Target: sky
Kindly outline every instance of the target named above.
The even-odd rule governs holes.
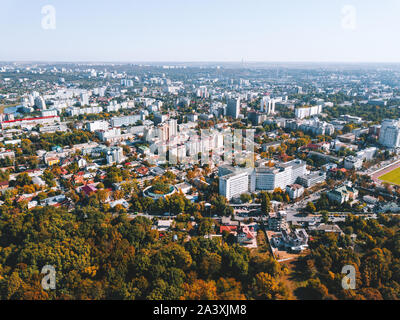
[[[185,62],[204,61],[233,62],[237,61],[262,62],[400,62],[400,42],[398,36],[400,28],[400,0],[215,0],[45,0],[0,0],[0,61],[38,61],[167,62],[180,61]],[[48,11],[42,14],[42,7],[52,5],[56,15],[49,15]],[[50,23],[55,16],[55,24]]]

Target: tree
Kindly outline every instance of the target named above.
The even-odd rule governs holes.
[[[268,193],[263,191],[262,193],[261,191],[261,210],[264,215],[268,215],[270,212],[270,198]]]
[[[246,298],[244,294],[242,292],[242,287],[241,283],[233,278],[220,278],[217,282],[217,292],[220,300],[245,300]]]
[[[216,300],[218,296],[217,294],[217,290],[215,281],[205,281],[200,279],[196,279],[193,283],[190,284],[185,282],[183,286],[184,294],[181,298],[183,300]]]
[[[383,299],[382,295],[378,289],[374,288],[362,288],[361,290],[360,288],[359,294],[360,294],[370,301],[375,300],[383,300]]]
[[[32,180],[28,173],[24,172],[20,174],[16,177],[16,184],[19,186],[23,187],[23,186],[32,184]]]
[[[109,197],[110,193],[109,191],[104,189],[101,189],[96,192],[98,198],[101,203],[105,203],[106,201]],[[114,195],[115,197],[115,194]]]
[[[216,195],[218,196],[214,196],[211,200],[211,206],[212,204],[211,210],[212,214],[215,214],[221,216],[230,216],[233,210],[232,209],[227,203],[226,199],[225,197],[221,195]]]
[[[170,212],[174,214],[180,214],[185,212],[185,198],[182,194],[176,193],[167,198],[166,200],[167,204],[166,204],[168,207]]]
[[[328,290],[325,285],[323,285],[319,279],[310,279],[307,283],[306,288],[308,291],[310,299],[317,300],[322,300],[328,297]]]
[[[264,300],[270,300],[281,299],[287,294],[285,289],[282,284],[281,284],[270,275],[267,273],[261,272],[256,275],[254,279],[252,291],[252,295],[253,295],[255,299]]]
[[[212,219],[208,218],[202,218],[198,224],[198,233],[201,237],[202,236],[212,233],[214,223]]]
[[[257,253],[253,253],[250,259],[249,264],[249,274],[253,276],[254,276],[259,273],[264,272],[268,273],[269,274],[274,277],[279,276],[281,273],[281,267],[279,263],[271,256],[267,253],[259,253],[255,252]]]
[[[220,273],[221,263],[222,260],[220,255],[212,252],[210,253],[207,252],[202,258],[202,259],[199,266],[200,266],[199,270],[200,270],[202,276],[207,279],[213,278],[219,274]]]
[[[306,211],[307,212],[311,214],[315,212],[316,210],[316,208],[313,202],[308,202],[305,209]]]
[[[241,193],[240,198],[242,203],[246,203],[250,202],[250,201],[252,198],[250,194],[246,193],[242,194]]]

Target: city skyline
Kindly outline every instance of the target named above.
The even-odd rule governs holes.
[[[343,67],[297,67],[302,64],[289,64],[281,68],[233,68],[204,63],[202,67],[192,67],[115,64],[90,64],[0,63],[0,250],[2,254],[0,272],[0,300],[52,300],[75,299],[112,300],[224,300],[397,300],[400,296],[400,251],[399,246],[400,174],[400,68],[391,66]]]

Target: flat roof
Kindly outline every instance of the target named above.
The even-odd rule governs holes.
[[[4,121],[1,123],[9,123],[18,122],[27,121],[40,120],[44,119],[59,118],[59,116],[43,116],[45,117],[28,118],[19,119]]]

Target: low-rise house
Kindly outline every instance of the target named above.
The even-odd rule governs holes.
[[[87,195],[85,196],[89,196],[91,195],[97,191],[97,188],[95,186],[91,185],[87,185],[82,187],[81,186],[80,191],[82,191]]]
[[[350,170],[353,169],[357,170],[362,168],[363,162],[364,161],[360,158],[358,158],[353,156],[349,156],[345,158],[344,162],[344,166],[345,168]]]
[[[333,163],[328,163],[322,166],[321,167],[322,170],[326,172],[331,171],[329,170],[335,169],[337,168],[337,164]]]
[[[298,252],[303,250],[308,247],[308,242],[309,238],[307,232],[303,229],[296,229],[293,231],[283,230],[282,233],[282,241],[285,247],[289,249],[294,252]]]
[[[337,233],[341,235],[343,235],[344,234],[340,227],[339,226],[335,224],[331,225],[327,224],[320,224],[316,226],[309,227],[310,230],[318,232],[329,233]]]
[[[63,168],[69,165],[73,162],[73,160],[69,158],[63,158],[65,159],[61,159],[60,164],[62,168],[63,166]]]
[[[111,208],[113,208],[118,205],[120,205],[124,207],[126,209],[130,208],[129,207],[129,203],[124,199],[118,199],[120,200],[116,200],[109,203]]]
[[[365,195],[364,197],[363,195],[363,200],[368,204],[374,205],[378,203],[379,201],[379,199],[369,195]]]
[[[242,245],[252,245],[255,239],[255,232],[253,227],[252,226],[248,226],[244,225],[246,226],[241,226],[238,228],[237,235],[237,242]]]
[[[45,161],[46,165],[51,166],[55,165],[59,163],[60,163],[60,158],[56,157],[48,157],[50,158],[45,158]]]
[[[83,177],[85,181],[93,180],[95,178],[96,174],[91,172],[84,172]]]
[[[235,235],[236,235],[237,230],[238,226],[232,226],[234,225],[229,226],[225,225],[221,225],[223,226],[220,226],[219,233],[221,234],[225,231],[229,233],[231,233]]]
[[[0,151],[0,159],[7,159],[5,158],[13,159],[15,158],[15,154],[14,151],[2,149],[2,151]]]
[[[0,182],[0,190],[4,190],[8,188],[9,188],[9,182],[7,181],[2,181],[4,182]]]
[[[320,183],[324,182],[326,179],[326,174],[327,173],[318,171],[319,172],[312,172],[309,174],[299,177],[298,176],[297,182],[303,186],[303,187],[308,188]]]
[[[339,172],[343,173],[341,174],[346,174],[348,170],[344,168],[333,168],[329,170],[329,173],[334,175],[338,173]]]
[[[87,166],[87,162],[86,159],[82,158],[81,158],[77,161],[79,168],[85,168]]]
[[[271,230],[276,231],[280,231],[289,229],[289,227],[286,218],[286,212],[282,211],[280,211],[276,214],[271,213],[268,220],[268,228]]]
[[[268,152],[270,148],[276,149],[276,148],[280,147],[283,141],[284,140],[278,140],[280,141],[275,141],[262,144],[262,151],[264,152]]]
[[[44,186],[46,185],[45,181],[43,181],[40,177],[34,176],[32,179],[32,183],[37,185],[40,186]]]
[[[19,203],[23,201],[28,201],[28,202],[32,200],[36,195],[36,193],[31,193],[33,194],[24,194],[16,197],[15,200],[18,204]]]
[[[85,169],[89,171],[94,170],[94,171],[98,169],[99,166],[95,163],[87,163]]]
[[[156,227],[158,231],[167,231],[171,229],[172,224],[173,220],[158,220],[157,225],[157,227]]]
[[[385,203],[379,206],[377,212],[388,213],[399,213],[400,211],[400,207],[397,203],[393,202],[388,202],[390,203]]]
[[[317,143],[311,143],[305,146],[300,147],[300,150],[312,150],[316,151],[321,150],[327,152],[329,151],[330,147],[330,143],[328,142],[319,142]]]
[[[36,201],[32,201],[28,202],[28,209],[31,209],[37,206],[38,206],[38,202]]]
[[[44,206],[57,206],[67,200],[66,196],[62,194],[56,196],[47,198],[40,201],[41,205]]]
[[[344,186],[339,187],[327,193],[328,199],[333,202],[335,202],[341,204],[350,200],[351,199],[355,200],[358,196],[358,190],[348,185],[344,185]]]
[[[78,172],[77,174],[73,175],[72,179],[75,184],[84,184],[85,181],[84,176],[84,172]]]
[[[185,194],[189,193],[192,187],[191,185],[186,182],[185,182],[175,185],[176,189],[181,191]]]
[[[136,168],[135,171],[141,176],[145,176],[149,173],[149,169],[147,167],[143,166],[142,167]]]
[[[287,192],[289,196],[292,200],[300,198],[303,195],[304,191],[304,187],[298,184],[294,184],[286,187],[286,192]]]
[[[165,172],[166,171],[162,168],[155,166],[157,167],[152,167],[150,170],[151,173],[156,176],[163,175]]]

